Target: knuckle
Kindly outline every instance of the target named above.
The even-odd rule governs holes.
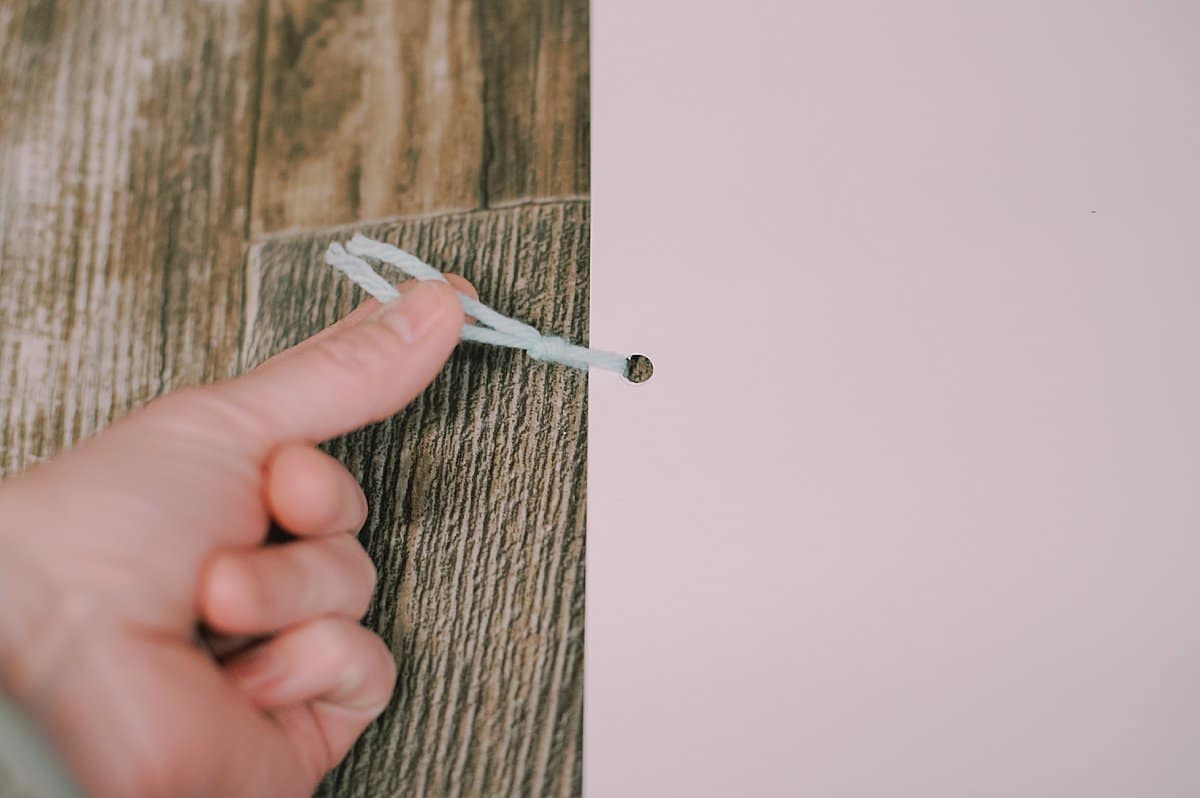
[[[259,428],[259,421],[245,408],[240,405],[217,385],[185,387],[159,397],[146,405],[143,411],[147,417],[161,423],[171,431],[188,431],[208,436],[215,430],[225,430],[239,435]]]
[[[304,542],[290,543],[283,547],[287,552],[286,559],[282,560],[283,572],[277,581],[287,588],[281,588],[281,612],[295,612],[299,610],[302,614],[311,616],[323,611],[325,602],[323,585],[327,582],[321,578],[322,563],[309,556]]]
[[[185,387],[155,398],[144,407],[142,411],[148,417],[161,420],[170,420],[207,417],[215,410],[211,391],[203,387]]]
[[[238,626],[246,624],[252,612],[262,601],[261,586],[254,570],[249,564],[228,553],[221,553],[212,558],[200,577],[202,611],[208,621],[220,627]]]

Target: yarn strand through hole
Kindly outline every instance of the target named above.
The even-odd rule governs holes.
[[[480,301],[456,291],[465,313],[475,318],[477,324],[464,324],[461,334],[462,340],[523,350],[533,359],[585,370],[594,367],[616,372],[631,382],[644,382],[653,374],[653,366],[645,355],[627,355],[576,345],[559,336],[544,335],[531,325],[501,314]],[[369,258],[388,264],[414,279],[446,281],[441,272],[410,253],[389,244],[357,234],[345,245],[335,242],[329,245],[325,258],[326,263],[343,274],[381,302],[390,302],[400,297],[399,292],[364,259]]]

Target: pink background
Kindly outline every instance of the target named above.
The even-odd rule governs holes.
[[[659,372],[641,387],[598,373],[591,385],[585,788],[588,796],[1200,796],[1200,208],[1200,4],[1191,0],[841,1],[593,0],[594,173],[592,342],[651,354]]]

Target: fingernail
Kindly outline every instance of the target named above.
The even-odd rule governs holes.
[[[392,327],[406,343],[416,343],[432,330],[451,307],[443,295],[445,289],[430,282],[420,282],[413,287],[402,292],[400,298],[385,305],[377,314],[377,318]]]

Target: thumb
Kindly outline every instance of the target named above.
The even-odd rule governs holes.
[[[271,444],[292,441],[323,441],[392,415],[412,401],[435,377],[458,342],[464,316],[454,289],[442,282],[419,282],[363,320],[331,330],[278,355],[251,372],[214,387],[266,425]]]

